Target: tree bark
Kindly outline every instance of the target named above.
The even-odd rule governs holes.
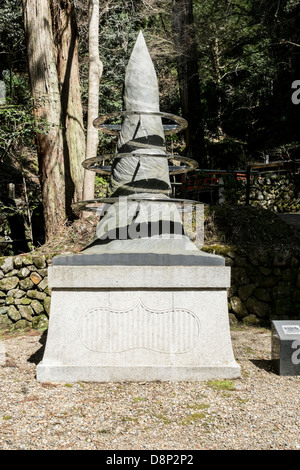
[[[192,157],[201,164],[204,160],[205,152],[200,95],[200,80],[198,70],[197,46],[195,41],[194,22],[192,0],[173,0],[172,20],[173,40],[178,55],[177,64],[179,87],[183,117],[187,120],[189,125],[185,132],[186,150],[186,154]]]
[[[99,131],[93,126],[93,121],[98,117],[99,107],[99,89],[103,66],[99,56],[99,0],[89,0],[89,69],[88,92],[88,106],[87,129],[86,154],[86,159],[95,157],[97,155],[98,143],[99,139],[98,134]],[[94,199],[95,173],[85,169],[84,179],[83,200],[89,200]]]
[[[85,155],[85,134],[83,122],[83,114],[81,98],[81,87],[79,74],[78,53],[78,34],[74,8],[72,0],[66,0],[62,3],[57,0],[50,0],[52,15],[52,21],[57,57],[56,61],[58,78],[61,100],[61,125],[64,130],[64,157],[66,188],[66,206],[67,216],[72,216],[71,204],[82,200],[83,190],[83,181],[84,171],[82,165]]]
[[[36,117],[40,126],[45,125],[45,130],[37,134],[39,166],[44,210],[46,241],[65,223],[66,214],[65,195],[65,177],[63,143],[63,134],[61,126],[61,112],[60,95],[56,64],[56,53],[53,40],[51,13],[48,0],[23,0],[24,14],[24,25],[27,45],[28,65],[32,94],[36,108]]]
[[[77,31],[73,3],[69,0],[60,3],[56,0],[23,0],[24,24],[27,47],[28,64],[32,95],[35,105],[37,123],[45,128],[37,134],[39,167],[42,191],[44,212],[46,241],[50,239],[65,223],[68,218],[72,218],[72,203],[82,200],[83,184],[83,171],[82,162],[85,156],[85,137],[84,133],[77,49]]]
[[[213,63],[215,71],[216,82],[217,104],[217,137],[220,139],[224,137],[224,134],[222,126],[222,104],[221,89],[222,85],[220,55],[219,40],[217,36],[217,31],[213,40],[211,47],[212,51]]]

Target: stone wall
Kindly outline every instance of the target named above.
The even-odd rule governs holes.
[[[267,175],[256,178],[251,186],[250,197],[250,203],[281,213],[286,212],[295,212],[300,211],[300,190],[299,183],[293,175]]]
[[[48,287],[47,269],[53,257],[41,255],[28,254],[16,256],[0,258],[0,329],[11,328],[15,329],[28,327],[38,329],[47,328],[50,307],[51,293]]]
[[[226,265],[231,267],[231,287],[228,291],[228,301],[230,320],[246,324],[252,324],[269,325],[272,319],[300,319],[300,249],[248,249],[244,249],[215,245],[202,247],[204,251],[221,255],[225,257]],[[29,254],[17,256],[0,258],[0,328],[23,328],[27,326],[36,329],[42,329],[47,328],[49,315],[51,295],[47,280],[47,269],[52,260],[51,256]]]
[[[300,212],[300,175],[267,174],[265,175],[259,175],[252,178],[251,181],[249,199],[249,204],[256,207],[260,207],[271,210],[278,213],[295,212]],[[235,203],[245,204],[246,200],[246,181],[236,181],[233,185],[232,181],[225,185],[225,191],[224,196],[227,203]]]
[[[220,246],[205,246],[203,250],[225,256],[226,265],[231,267],[231,287],[228,292],[228,302],[231,319],[235,319],[245,324],[254,324],[269,325],[272,319],[300,319],[300,249],[259,249],[250,248],[244,249]]]

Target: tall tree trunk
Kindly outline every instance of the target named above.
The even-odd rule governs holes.
[[[26,34],[28,63],[32,94],[36,107],[36,118],[40,124],[44,123],[45,131],[37,134],[39,166],[43,199],[46,241],[51,238],[72,214],[72,203],[82,199],[83,185],[83,169],[81,164],[85,156],[85,138],[84,134],[77,48],[78,38],[73,4],[71,0],[60,2],[56,0],[23,0],[25,36]]]
[[[61,126],[61,114],[60,93],[56,65],[56,53],[54,45],[52,29],[51,13],[48,0],[23,0],[24,14],[24,23],[27,46],[28,63],[32,94],[36,107],[36,116],[38,121],[46,127],[45,131],[37,134],[39,164],[44,210],[46,241],[50,238],[65,221],[66,216],[65,193],[65,177],[63,143],[64,138]]]
[[[64,130],[64,158],[66,185],[66,206],[67,216],[72,216],[71,203],[82,200],[83,190],[83,178],[84,174],[82,163],[85,157],[85,135],[83,121],[83,114],[81,98],[81,89],[79,73],[78,54],[78,34],[74,8],[72,0],[66,0],[63,2],[56,0],[50,0],[52,15],[52,23],[57,55],[57,69],[61,100],[61,124]]]
[[[186,154],[192,157],[198,161],[200,165],[204,162],[205,152],[200,95],[200,82],[198,70],[197,49],[195,38],[192,0],[173,0],[172,25],[174,43],[178,56],[177,63],[179,87],[180,92],[183,117],[188,120],[189,125],[185,132],[186,150]]]
[[[215,71],[216,92],[217,94],[217,137],[221,140],[224,136],[222,125],[222,105],[221,86],[222,88],[221,72],[220,55],[219,40],[217,36],[217,30],[213,39],[211,47],[212,51],[213,63]]]
[[[97,154],[98,143],[99,139],[98,134],[98,130],[94,128],[93,121],[98,117],[99,107],[99,88],[103,67],[102,63],[99,57],[99,0],[89,0],[89,69],[88,92],[88,108],[87,131],[86,154],[86,159],[95,157]],[[83,200],[89,200],[94,198],[95,173],[91,171],[85,170],[84,181]]]

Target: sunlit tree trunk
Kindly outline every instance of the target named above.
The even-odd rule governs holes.
[[[56,0],[50,0],[52,15],[52,23],[57,56],[57,70],[61,101],[61,124],[64,130],[64,160],[66,184],[66,205],[67,215],[71,216],[71,203],[82,200],[83,190],[83,178],[84,174],[82,163],[85,157],[85,133],[83,123],[83,114],[81,98],[81,89],[79,73],[78,54],[78,34],[74,8],[72,0],[66,0],[63,2]]]
[[[222,98],[221,94],[222,84],[221,72],[220,55],[219,41],[217,35],[217,31],[213,39],[211,47],[213,60],[213,64],[215,71],[215,78],[217,98],[217,136],[220,140],[224,135],[222,124]]]
[[[24,24],[27,47],[28,64],[32,95],[35,104],[37,124],[41,126],[41,131],[37,135],[39,166],[43,200],[46,242],[63,226],[67,219],[72,217],[72,203],[82,199],[83,185],[83,169],[81,164],[85,156],[85,139],[84,135],[77,49],[77,32],[73,5],[71,0],[60,2],[56,0],[23,0],[24,18]]]
[[[39,166],[44,210],[46,241],[50,239],[52,234],[56,232],[58,228],[64,224],[66,217],[65,190],[65,177],[63,143],[64,138],[61,126],[61,112],[60,93],[56,65],[56,54],[53,37],[50,6],[47,0],[23,0],[24,10],[24,23],[27,46],[28,64],[32,95],[35,103],[37,123],[45,128],[37,136]]]
[[[99,105],[99,87],[103,68],[102,63],[99,57],[99,0],[89,0],[89,68],[88,91],[88,107],[87,130],[86,153],[86,159],[95,157],[97,155],[98,141],[98,131],[93,125],[93,121],[98,117]],[[94,198],[95,173],[91,171],[85,170],[84,183],[83,200],[89,200]]]

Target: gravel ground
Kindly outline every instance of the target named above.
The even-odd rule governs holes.
[[[38,383],[35,378],[36,364],[42,359],[44,335],[33,331],[16,335],[1,336],[2,343],[5,347],[6,359],[0,370],[0,450],[7,450],[218,450],[300,450],[300,396],[299,391],[300,377],[285,377],[275,374],[271,366],[271,335],[268,329],[246,327],[241,329],[232,327],[232,340],[235,356],[242,369],[242,379],[230,381],[187,383],[152,382],[138,383],[91,383],[61,384]]]

